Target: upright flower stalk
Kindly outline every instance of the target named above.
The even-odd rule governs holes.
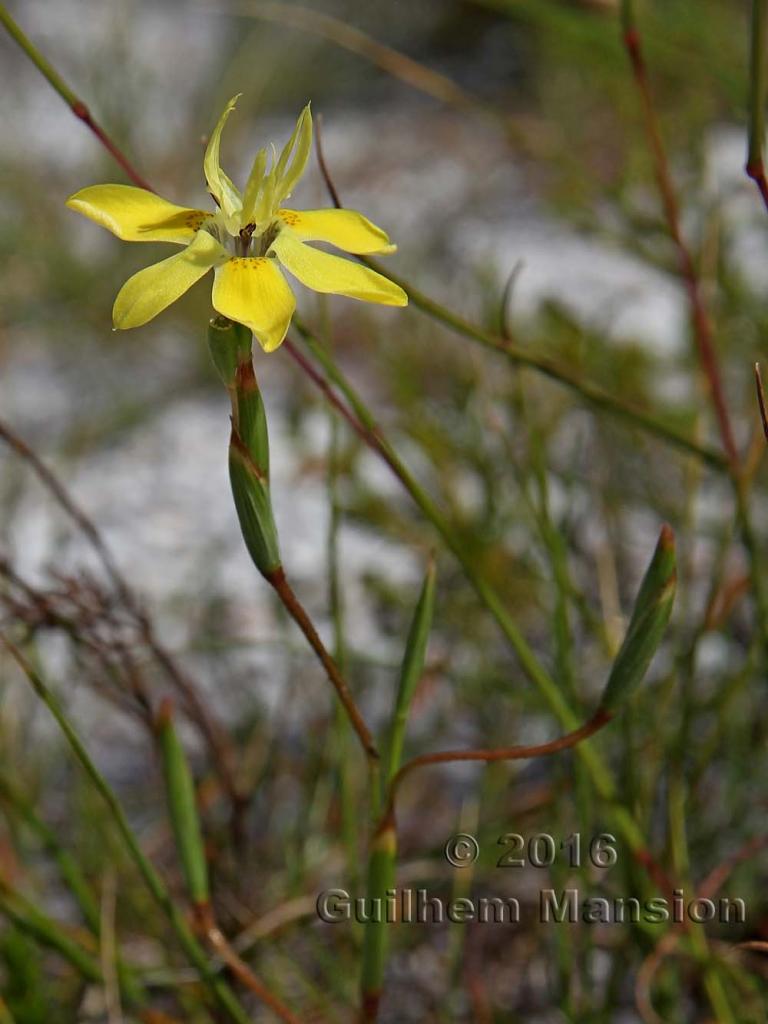
[[[385,305],[406,306],[406,291],[371,268],[316,248],[310,243],[321,241],[353,255],[392,253],[396,248],[383,230],[355,211],[333,209],[301,211],[282,206],[306,169],[312,143],[312,119],[309,103],[303,110],[290,137],[278,155],[276,147],[259,149],[242,193],[220,166],[221,133],[239,97],[228,102],[210,137],[203,161],[204,178],[216,209],[178,206],[142,188],[120,184],[90,185],[69,198],[67,205],[125,241],[171,243],[182,247],[181,251],[134,274],[122,287],[113,306],[113,322],[116,329],[134,328],[147,323],[180,297],[210,270],[214,271],[212,303],[219,316],[210,324],[209,345],[215,366],[230,395],[232,414],[229,467],[233,497],[244,540],[254,564],[269,582],[321,661],[373,766],[379,757],[374,741],[337,666],[286,579],[281,560],[269,485],[269,454],[266,416],[252,361],[252,337],[269,353],[283,342],[297,304],[281,269],[312,289]]]
[[[230,396],[231,408],[231,430],[229,450],[229,471],[233,497],[244,540],[254,563],[266,578],[281,566],[277,531],[272,509],[269,479],[269,448],[267,424],[263,400],[254,372],[251,353],[251,334],[247,329],[222,317],[216,317],[210,322],[208,335],[210,352],[215,366]]]
[[[253,366],[251,350],[251,332],[241,325],[218,316],[209,325],[209,347],[214,364],[230,396],[232,425],[229,449],[229,469],[233,498],[244,540],[254,565],[273,588],[287,611],[302,631],[321,662],[369,759],[374,763],[378,761],[378,753],[372,736],[336,663],[324,645],[311,620],[288,582],[280,556],[278,534],[271,503],[268,431],[264,405]]]

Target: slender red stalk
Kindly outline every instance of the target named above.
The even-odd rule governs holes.
[[[155,191],[134,167],[122,151],[93,118],[87,105],[82,100],[78,100],[69,105],[75,116],[85,124],[125,172],[127,177],[137,186],[151,192]]]
[[[594,715],[584,724],[577,729],[548,742],[534,745],[520,745],[504,748],[441,751],[420,755],[407,762],[395,775],[391,784],[386,808],[378,830],[391,826],[394,815],[396,797],[400,786],[406,777],[418,768],[443,763],[470,762],[479,762],[490,763],[502,761],[522,760],[553,755],[564,750],[570,749],[592,736],[610,722],[614,715],[602,708],[598,708]]]
[[[677,251],[679,270],[688,296],[694,336],[701,365],[707,380],[722,442],[732,470],[737,474],[739,466],[739,456],[725,399],[721,374],[715,347],[713,327],[702,293],[700,281],[691,252],[681,232],[679,205],[652,97],[638,29],[631,23],[624,32],[623,40],[631,65],[640,98],[645,130],[654,163],[655,174],[668,230]]]
[[[766,93],[768,89],[767,61],[768,31],[768,0],[752,0],[750,75],[749,129],[748,136],[748,155],[745,169],[748,176],[756,184],[764,204],[768,210],[768,181],[766,177],[763,158],[765,127],[765,113]]]
[[[756,362],[754,367],[757,396],[762,426],[767,442],[768,440],[768,411],[766,408],[766,402],[761,373],[759,363]]]
[[[748,177],[752,179],[756,185],[766,208],[768,211],[768,180],[766,177],[764,165],[762,160],[756,163],[748,162],[745,169]]]
[[[149,191],[153,191],[122,151],[95,120],[85,102],[75,93],[27,35],[7,10],[4,4],[0,3],[0,24],[34,64],[64,101],[76,117],[83,122],[113,157],[134,184]]]
[[[256,995],[281,1020],[288,1024],[302,1024],[287,1006],[259,980],[253,972],[232,947],[219,927],[210,904],[206,903],[195,906],[195,915],[198,928],[204,935],[211,947],[220,957],[234,977],[247,989]]]
[[[281,567],[271,572],[262,574],[275,591],[286,610],[298,625],[323,666],[330,681],[334,687],[356,733],[369,758],[378,762],[379,754],[372,736],[336,663],[325,647],[310,618],[291,587]]]

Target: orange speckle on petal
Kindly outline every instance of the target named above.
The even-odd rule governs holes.
[[[208,214],[203,211],[190,211],[185,218],[185,222],[186,226],[195,231],[200,230],[204,221],[208,218]]]

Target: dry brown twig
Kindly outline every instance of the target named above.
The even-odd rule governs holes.
[[[0,437],[16,455],[26,463],[87,540],[99,559],[117,595],[137,627],[140,637],[171,684],[181,696],[190,718],[194,721],[208,745],[223,786],[232,803],[235,816],[240,816],[246,798],[240,793],[235,776],[234,756],[229,739],[201,697],[197,684],[179,666],[171,654],[157,638],[152,620],[119,568],[100,532],[94,523],[77,503],[57,476],[25,441],[4,421],[0,420]]]
[[[645,132],[653,159],[656,179],[668,230],[677,253],[680,274],[688,296],[693,332],[700,362],[707,382],[723,445],[733,472],[738,475],[740,459],[726,402],[720,368],[715,346],[713,325],[704,298],[698,272],[690,249],[682,233],[679,203],[661,133],[642,50],[639,31],[633,22],[625,27],[623,39],[633,72],[640,99]]]
[[[635,987],[636,1004],[645,1024],[663,1024],[662,1018],[657,1014],[652,1004],[652,988],[654,979],[664,959],[673,953],[690,926],[687,921],[676,925],[667,933],[645,959],[638,972]],[[747,842],[730,857],[713,869],[696,888],[695,899],[713,899],[736,868],[768,844],[768,836],[758,836]],[[768,943],[754,942],[738,943],[736,949],[751,949],[761,952],[768,952]]]

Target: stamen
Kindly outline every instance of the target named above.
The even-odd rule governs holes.
[[[273,222],[268,227],[258,238],[258,251],[257,255],[261,256],[265,256],[280,231],[280,224]]]

